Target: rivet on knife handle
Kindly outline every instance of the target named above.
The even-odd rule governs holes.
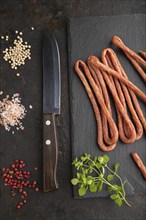
[[[58,189],[58,187],[56,175],[57,166],[58,152],[57,140],[56,133],[55,119],[54,114],[44,114],[43,117],[43,157],[44,165],[43,169],[44,175],[44,181],[43,186],[44,192],[52,191],[53,190]]]

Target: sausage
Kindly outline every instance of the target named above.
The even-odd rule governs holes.
[[[91,75],[89,69],[85,63],[83,61],[79,60],[75,63],[75,70],[77,74],[81,80],[84,86],[92,105],[95,115],[97,123],[97,130],[98,128],[97,135],[97,141],[101,150],[106,151],[112,151],[116,146],[116,144],[118,140],[118,131],[114,121],[112,117],[110,112],[106,106],[102,96],[101,97],[101,92],[100,90],[94,81],[94,80]],[[101,114],[96,101],[96,99],[97,97],[97,99],[101,109],[103,110],[109,124],[110,129],[114,135],[114,143],[110,145],[105,144],[103,138],[103,127],[104,125],[102,123]],[[91,84],[94,91],[94,95],[90,87],[90,86]],[[89,81],[90,78],[90,85],[89,84],[86,78],[87,76]],[[82,68],[84,72],[84,73],[82,72],[80,68]],[[85,73],[86,77],[84,75]],[[94,97],[96,96],[96,98]]]
[[[122,50],[131,62],[144,81],[145,83],[146,81],[146,74],[143,70],[140,65],[141,65],[146,68],[146,61],[138,55],[133,51],[126,46],[124,44],[120,38],[116,36],[113,36],[112,41],[112,43],[121,49],[122,49]],[[146,52],[140,51],[140,53],[146,60]]]
[[[109,89],[113,97],[117,111],[118,115],[118,120],[121,116],[121,120],[123,120],[129,132],[129,134],[127,138],[123,133],[121,123],[119,125],[119,134],[122,141],[126,143],[133,143],[135,141],[136,137],[136,132],[132,122],[131,121],[127,113],[125,106],[123,106],[122,102],[121,102],[115,86],[111,81],[108,74],[105,71],[101,70],[103,76],[105,81],[108,86]],[[93,65],[92,64],[92,63],[90,64],[90,59],[88,62],[88,65]],[[98,69],[96,68],[94,69],[96,70]],[[97,60],[99,59],[97,58],[96,58]],[[94,66],[92,67],[94,68]]]
[[[141,172],[144,178],[146,179],[146,168],[143,163],[139,156],[136,152],[132,152],[131,154],[134,160]]]
[[[102,69],[102,71],[108,72],[108,74],[112,75],[112,76],[124,83],[129,88],[134,91],[134,93],[138,95],[145,103],[146,101],[146,95],[136,86],[129,80],[124,78],[124,77],[119,75],[118,72],[108,67],[104,64],[99,61],[95,56],[91,56],[88,58],[88,62],[89,60],[91,65],[92,63],[92,67],[93,65],[95,69],[97,68],[98,70],[98,68]]]
[[[122,102],[124,107],[129,109],[130,115],[131,113],[132,120],[134,123],[135,128],[136,132],[136,140],[140,139],[143,134],[143,126],[139,118],[133,102],[135,102],[135,105],[137,105],[137,109],[140,113],[139,114],[142,114],[144,126],[146,123],[146,122],[139,104],[137,99],[135,95],[131,89],[127,90],[129,89],[122,83],[121,84],[120,83],[117,79],[113,79],[115,82],[115,86],[117,90],[119,97],[120,98]],[[127,79],[129,79],[128,78],[117,57],[115,53],[112,49],[108,48],[108,49],[103,50],[101,57],[102,57],[102,62],[106,65],[116,70],[119,74]],[[127,131],[127,126],[125,126],[124,121],[120,116],[118,117],[119,121],[119,127],[122,127],[123,128],[121,132],[119,130],[119,134],[124,131],[124,133],[122,133],[122,136],[123,136],[125,132],[125,136],[127,136],[127,140],[129,135]],[[135,100],[132,100],[132,99],[131,95],[135,96]],[[125,101],[124,99],[123,97],[125,97]],[[120,84],[121,86],[121,88],[120,89]],[[131,94],[130,92],[131,90]],[[121,138],[122,141],[122,137]],[[118,112],[118,109],[117,110]]]
[[[146,61],[146,52],[140,50],[139,53],[142,57],[143,55],[143,57]]]
[[[92,67],[90,66],[88,66],[92,76],[94,80],[101,92],[102,99],[104,100],[105,104],[107,107],[112,116],[111,106],[110,105],[110,101],[106,85],[102,75],[99,70],[98,74],[96,74],[96,73]],[[115,143],[115,139],[114,137],[115,133],[114,135],[112,128],[110,131],[109,128],[109,127],[107,119],[103,109],[101,109],[101,114],[102,124],[104,125],[103,127],[103,131],[104,141],[108,144],[110,145],[111,144]]]

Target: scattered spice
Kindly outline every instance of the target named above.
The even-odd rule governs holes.
[[[3,93],[3,91],[0,91],[0,95],[4,94]]]
[[[31,105],[29,105],[29,108],[32,109],[34,107]]]
[[[3,168],[1,169],[2,173],[2,177],[3,179],[4,185],[10,187],[11,191],[11,194],[14,198],[17,194],[18,195],[21,197],[21,201],[16,205],[16,208],[19,209],[24,205],[27,203],[26,196],[28,199],[28,189],[31,188],[35,190],[37,193],[39,190],[39,188],[37,186],[37,181],[31,180],[31,172],[29,171],[24,170],[24,167],[26,167],[26,165],[23,160],[15,160],[15,162],[11,164],[10,168]]]
[[[20,73],[18,73],[15,75],[19,77],[20,75]]]
[[[6,36],[6,41],[10,40],[9,39],[9,36]]]
[[[1,36],[1,39],[4,39],[4,36]]]
[[[31,27],[32,32],[34,29],[34,27]]]
[[[31,53],[30,49],[31,47],[26,41],[25,44],[22,37],[23,33],[21,32],[20,31],[19,35],[17,29],[15,32],[17,35],[16,39],[14,39],[13,44],[13,45],[8,48],[5,48],[4,52],[3,50],[4,57],[3,55],[4,60],[10,63],[12,69],[16,69],[20,66],[25,64],[25,60],[27,59],[31,59]],[[6,36],[6,40],[10,39],[8,38],[10,37]]]
[[[4,126],[7,131],[10,131],[11,127],[17,126],[16,127],[16,129],[19,130],[19,129],[23,130],[24,128],[21,121],[24,117],[25,118],[27,110],[25,108],[21,103],[21,99],[19,94],[17,93],[13,95],[11,100],[10,101],[10,96],[8,95],[1,101],[0,99],[0,124]]]

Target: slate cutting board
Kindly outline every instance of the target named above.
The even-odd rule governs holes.
[[[71,127],[72,160],[73,158],[78,157],[87,152],[94,156],[105,154],[99,148],[96,140],[97,138],[97,127],[93,110],[84,88],[80,80],[74,70],[74,63],[79,59],[86,61],[89,55],[95,55],[99,57],[103,49],[109,47],[113,48],[121,62],[130,80],[144,92],[146,93],[146,88],[144,83],[138,74],[122,52],[111,44],[112,35],[117,35],[124,41],[127,46],[135,51],[146,50],[146,15],[135,14],[137,15],[102,16],[100,17],[89,17],[71,18],[68,23],[68,40],[69,70],[70,94],[70,105]],[[127,195],[138,194],[142,194],[146,193],[146,183],[137,167],[129,154],[133,151],[137,152],[140,156],[146,166],[146,135],[144,134],[142,138],[134,143],[129,145],[125,144],[120,141],[118,141],[116,149],[114,151],[107,153],[110,157],[110,163],[111,165],[116,162],[120,162],[120,168],[119,173],[125,181],[127,180],[126,189]],[[83,198],[94,197],[106,197],[108,194],[105,190],[99,193],[89,193]],[[146,111],[145,104],[140,101],[141,107],[146,117]],[[77,194],[77,188],[74,186],[74,198],[79,198]]]

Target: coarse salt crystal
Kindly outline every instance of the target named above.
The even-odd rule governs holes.
[[[11,101],[10,98],[8,95],[1,101],[0,102],[0,124],[4,126],[6,130],[10,131],[11,127],[17,126],[16,128],[17,130],[22,129],[23,131],[24,127],[22,126],[21,119],[25,118],[26,113],[26,109],[25,108],[21,103],[21,98],[20,98],[18,93],[17,93],[13,95]]]

